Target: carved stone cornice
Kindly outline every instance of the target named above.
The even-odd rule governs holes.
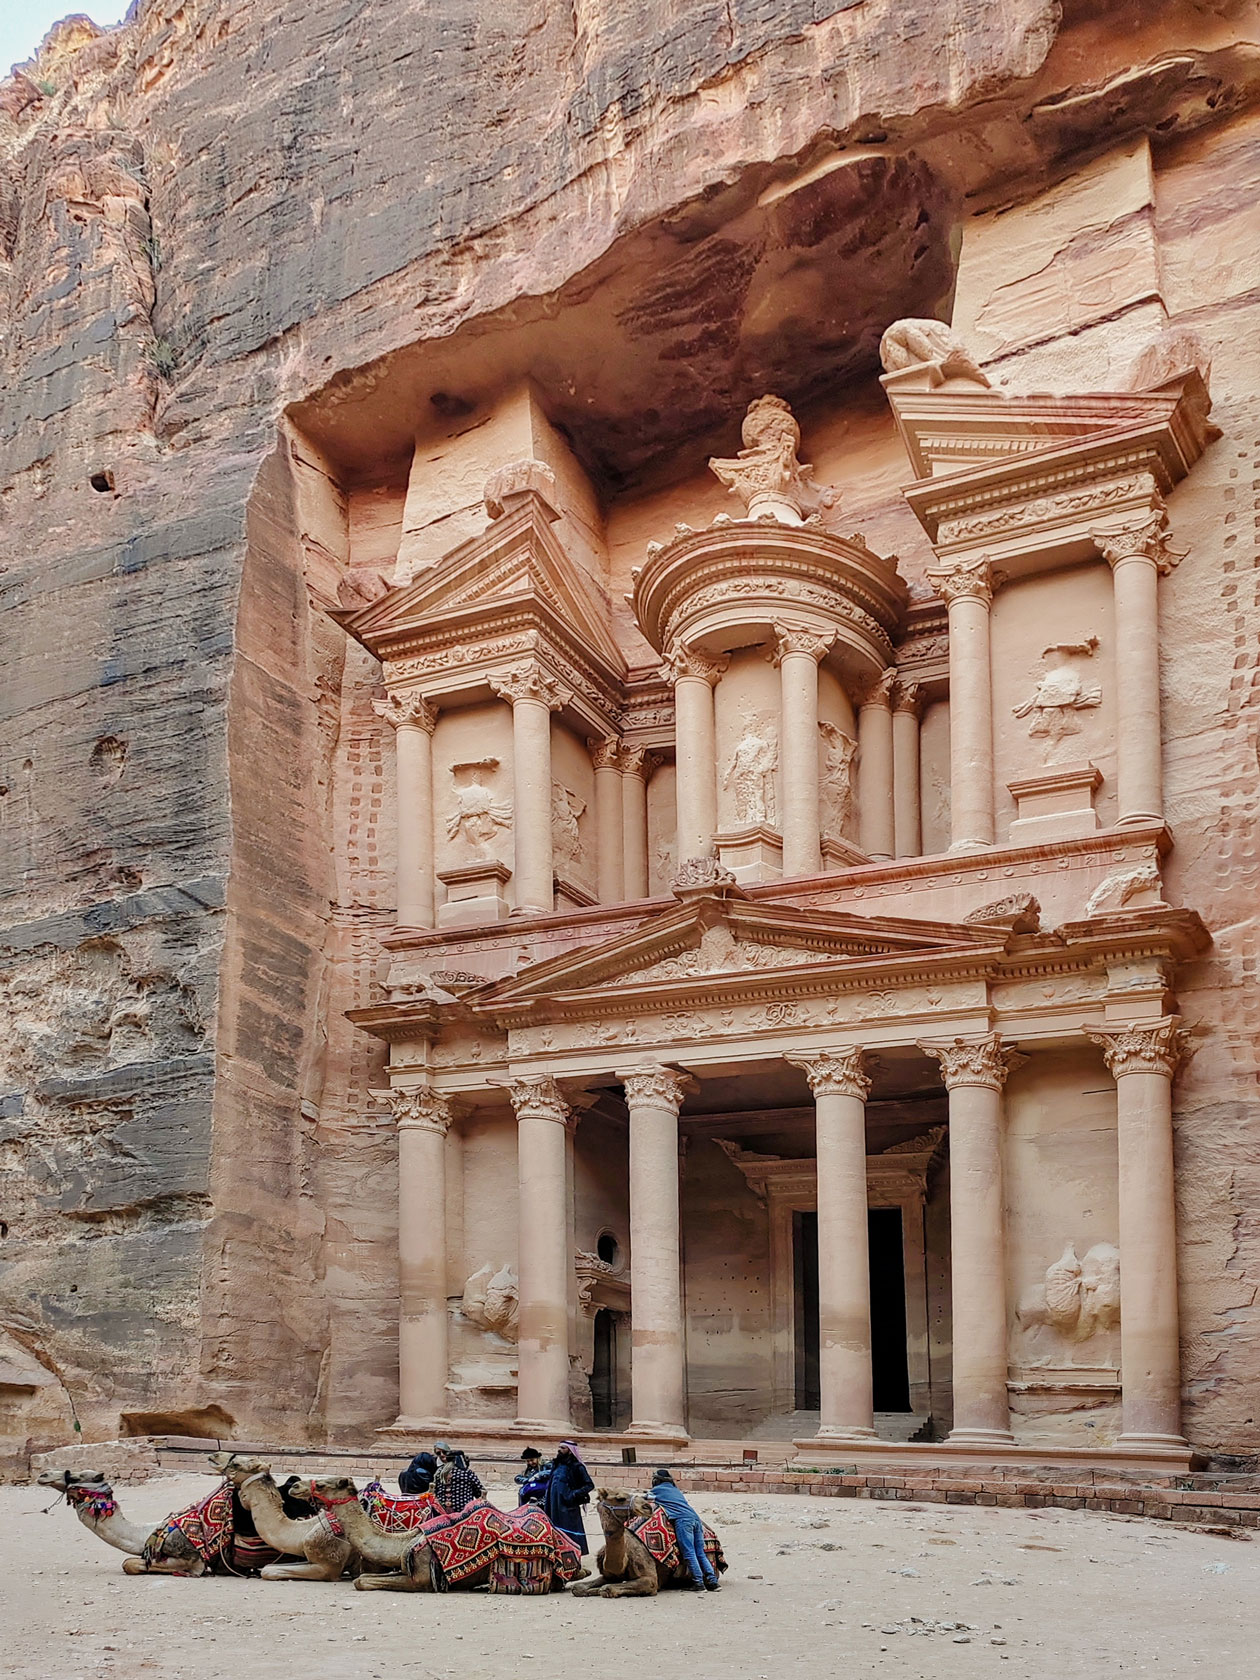
[[[593,739],[588,742],[593,768],[597,770],[621,769],[622,747],[620,737],[613,735],[597,739]]]
[[[1173,1015],[1152,1023],[1127,1025],[1109,1029],[1085,1027],[1085,1037],[1101,1047],[1110,1073],[1117,1079],[1134,1072],[1162,1074],[1171,1079],[1186,1052],[1189,1034],[1180,1024],[1181,1017]]]
[[[804,655],[810,657],[817,665],[824,658],[835,640],[835,634],[820,634],[813,630],[792,627],[776,622],[773,627],[775,639],[770,661],[778,666],[787,655]]]
[[[1113,569],[1124,560],[1139,559],[1154,564],[1160,575],[1167,575],[1189,551],[1175,549],[1170,546],[1167,513],[1160,498],[1154,497],[1155,504],[1147,517],[1115,530],[1093,530],[1090,534],[1102,556]]]
[[[399,1130],[425,1131],[444,1137],[454,1118],[454,1109],[450,1100],[427,1087],[409,1089],[391,1089],[387,1094],[387,1101]]]
[[[928,568],[926,577],[948,605],[967,599],[977,600],[988,606],[992,600],[996,581],[993,568],[987,556],[981,555],[953,561],[943,561],[940,565]]]
[[[554,1077],[550,1075],[529,1075],[521,1077],[492,1082],[508,1092],[517,1120],[542,1120],[567,1125],[575,1118]]]
[[[490,685],[496,694],[514,705],[525,700],[543,704],[551,711],[558,711],[573,701],[573,691],[558,681],[536,660],[490,676]]]
[[[666,654],[661,670],[662,676],[673,685],[683,678],[698,678],[714,686],[729,666],[729,657],[725,655],[712,656],[696,648],[676,643]]]
[[[372,704],[375,713],[396,729],[403,727],[417,727],[432,736],[438,719],[438,708],[415,689],[391,690],[384,698],[373,699]]]
[[[664,1065],[654,1064],[616,1074],[624,1087],[626,1102],[631,1112],[640,1107],[655,1108],[676,1114],[687,1094],[697,1089],[697,1083],[690,1075]]]
[[[1009,1074],[1029,1059],[1018,1051],[1003,1046],[999,1034],[994,1032],[977,1039],[956,1038],[948,1043],[919,1042],[918,1048],[940,1063],[944,1085],[950,1090],[960,1086],[982,1086],[1001,1091]]]
[[[804,1069],[814,1097],[840,1095],[856,1098],[864,1102],[869,1094],[872,1082],[864,1070],[865,1051],[859,1047],[813,1052],[789,1052],[783,1057],[787,1062]]]

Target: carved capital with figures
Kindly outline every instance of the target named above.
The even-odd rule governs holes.
[[[865,1051],[859,1047],[813,1052],[785,1053],[784,1060],[804,1070],[814,1097],[833,1095],[849,1096],[865,1101],[871,1088],[871,1081],[865,1070]]]
[[[1028,1058],[1016,1050],[1003,1046],[999,1034],[992,1033],[976,1039],[957,1038],[945,1043],[919,1042],[918,1049],[939,1062],[945,1087],[951,1090],[959,1086],[981,1086],[999,1090],[1003,1088],[1009,1073],[1025,1063]]]

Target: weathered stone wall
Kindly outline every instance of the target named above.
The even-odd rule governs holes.
[[[319,598],[344,562],[336,486],[318,491],[319,460],[295,460],[282,412],[295,403],[308,435],[335,430],[349,465],[400,453],[442,393],[443,356],[549,315],[551,293],[591,289],[591,270],[631,276],[607,397],[628,428],[609,443],[608,471],[636,470],[683,430],[723,425],[787,345],[802,384],[868,380],[887,316],[945,300],[965,194],[1024,201],[1076,161],[1149,132],[1167,148],[1163,302],[1230,345],[1231,377],[1219,411],[1231,464],[1197,481],[1207,523],[1228,500],[1240,545],[1211,584],[1238,621],[1224,732],[1209,700],[1176,712],[1181,897],[1209,916],[1222,954],[1203,973],[1204,1015],[1229,1029],[1188,1078],[1182,1140],[1188,1196],[1206,1198],[1186,1281],[1204,1356],[1193,1377],[1208,1439],[1241,1438],[1240,1387],[1257,1368],[1246,1278],[1260,1244],[1242,1137],[1254,1111],[1251,910],[1243,906],[1258,799],[1247,651],[1256,381],[1243,346],[1255,296],[1244,253],[1202,264],[1206,233],[1228,250],[1254,196],[1253,137],[1234,120],[1257,86],[1254,6],[1060,6],[1052,0],[776,0],[489,8],[311,0],[299,20],[272,0],[142,0],[131,22],[105,35],[66,25],[27,73],[0,86],[0,498],[5,538],[0,588],[0,1328],[56,1385],[0,1385],[0,1434],[61,1439],[71,1399],[89,1433],[112,1438],[129,1415],[178,1419],[213,1404],[247,1432],[346,1433],[392,1415],[393,1146],[369,1096],[380,1067],[341,1017],[365,996],[391,903],[381,727],[367,704],[372,674],[318,615]],[[767,331],[744,336],[713,300],[759,301],[780,253],[816,239],[812,218],[849,230],[842,323],[823,292],[797,294]],[[1211,811],[1192,801],[1219,739],[1230,744],[1229,780]],[[821,184],[766,222],[757,199],[813,166]],[[667,345],[653,402],[625,372]],[[596,316],[579,368],[606,342]]]

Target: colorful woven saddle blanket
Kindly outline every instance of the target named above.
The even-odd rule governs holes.
[[[170,1534],[180,1533],[210,1568],[240,1573],[255,1571],[278,1560],[281,1554],[253,1534],[237,1533],[234,1517],[233,1487],[225,1481],[203,1500],[167,1518],[148,1538],[142,1556],[146,1562],[153,1562],[160,1554],[163,1540]]]
[[[379,1479],[373,1479],[360,1491],[359,1498],[364,1509],[386,1533],[394,1534],[415,1531],[437,1514],[438,1508],[431,1494],[417,1498],[396,1498],[387,1494]]]
[[[663,1510],[658,1508],[648,1517],[638,1519],[629,1524],[629,1531],[640,1539],[656,1562],[670,1571],[677,1572],[684,1569],[673,1525]],[[705,1551],[711,1564],[719,1574],[728,1568],[721,1545],[714,1531],[702,1523]]]
[[[558,1533],[543,1513],[534,1508],[507,1514],[483,1500],[472,1502],[456,1514],[441,1513],[423,1524],[419,1532],[431,1550],[435,1568],[435,1585],[439,1591],[458,1586],[485,1572],[492,1592],[541,1593],[552,1590],[553,1578],[572,1579],[581,1568],[578,1549]]]

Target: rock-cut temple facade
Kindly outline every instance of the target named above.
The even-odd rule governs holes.
[[[161,1432],[277,1441],[596,1439],[675,1452],[741,1442],[821,1467],[902,1454],[1173,1469],[1255,1453],[1260,1219],[1257,1137],[1257,516],[1259,74],[1235,10],[1157,5],[1131,29],[1113,8],[848,5],[758,34],[750,18],[714,83],[711,32],[697,14],[685,72],[636,5],[636,58],[595,5],[575,48],[544,25],[526,69],[497,23],[437,69],[356,62],[325,101],[338,35],[318,60],[258,3],[169,9],[155,1],[107,36],[68,24],[0,95],[11,318],[6,416],[5,922],[0,952],[0,1429],[10,1442]],[[380,122],[380,106],[411,115],[432,152]],[[350,173],[331,141],[361,111]]]

